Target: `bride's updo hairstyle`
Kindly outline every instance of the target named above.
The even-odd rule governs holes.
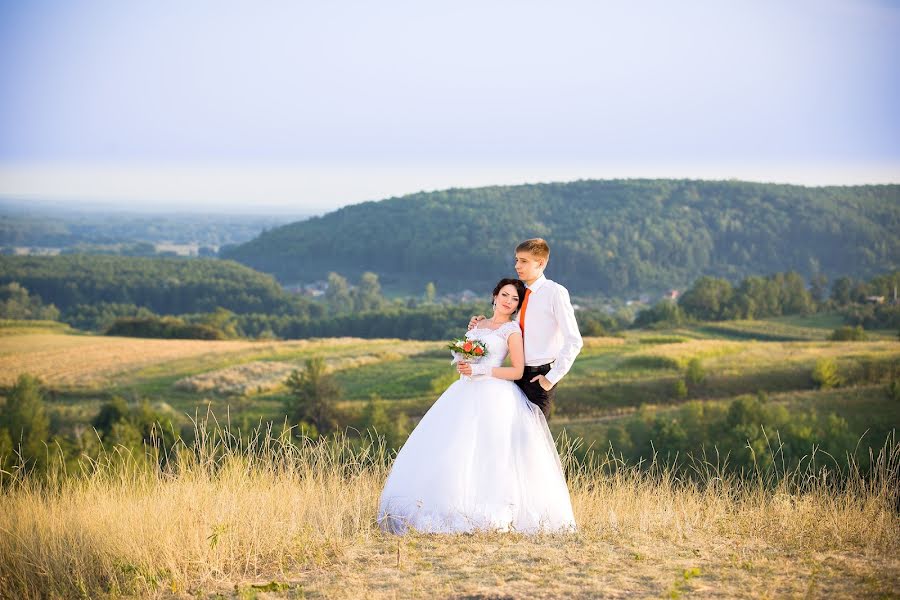
[[[507,285],[511,285],[516,288],[518,296],[518,304],[513,314],[516,314],[521,308],[525,295],[526,287],[521,280],[513,278],[504,278],[499,281],[492,292],[492,301],[499,293],[501,289]]]

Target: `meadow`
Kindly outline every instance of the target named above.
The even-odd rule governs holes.
[[[684,480],[659,463],[646,470],[624,466],[609,455],[591,463],[577,463],[566,440],[560,443],[579,531],[572,534],[525,535],[513,533],[390,536],[380,532],[375,523],[378,495],[390,464],[390,454],[376,442],[358,448],[345,442],[289,444],[276,430],[267,430],[246,446],[230,435],[203,422],[191,447],[179,446],[171,459],[162,462],[118,450],[104,455],[78,474],[55,472],[43,483],[13,476],[0,500],[0,596],[20,598],[121,597],[222,598],[339,598],[452,597],[485,598],[626,597],[895,598],[900,567],[900,521],[897,514],[900,444],[893,438],[879,451],[875,469],[865,478],[853,472],[836,485],[827,469],[805,468],[745,480],[721,474],[709,463],[697,465],[702,477]]]
[[[85,335],[49,323],[0,323],[0,385],[9,387],[20,372],[38,375],[45,384],[46,409],[59,432],[85,426],[112,396],[147,402],[175,421],[183,438],[163,457],[123,447],[105,447],[99,456],[77,462],[55,461],[45,480],[12,471],[0,475],[0,596],[5,597],[555,597],[896,597],[900,582],[898,494],[900,404],[888,387],[900,367],[900,345],[891,331],[862,342],[826,342],[833,321],[823,318],[704,324],[667,331],[630,331],[619,337],[586,338],[584,349],[558,391],[557,411],[550,422],[567,470],[579,532],[570,536],[501,534],[396,537],[380,533],[375,522],[378,497],[393,451],[355,422],[374,393],[384,401],[390,415],[406,414],[413,424],[455,377],[442,343],[344,338],[291,341],[146,340]],[[843,454],[812,445],[796,450],[772,433],[766,464],[751,442],[743,451],[756,467],[739,475],[716,453],[669,456],[643,451],[633,436],[631,449],[647,459],[638,466],[610,442],[644,422],[667,424],[694,414],[727,414],[737,403],[759,400],[768,411],[782,410],[789,418],[816,415],[840,422],[856,444]],[[334,442],[287,439],[282,429],[285,374],[320,355],[343,391],[339,405],[352,427]],[[841,378],[835,387],[818,387],[811,377],[818,361],[833,361]],[[805,420],[807,438],[815,440],[817,420]],[[702,377],[689,379],[691,365],[702,369]]]

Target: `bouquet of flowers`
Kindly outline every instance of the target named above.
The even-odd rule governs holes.
[[[451,362],[452,365],[460,361],[464,361],[472,363],[477,362],[483,357],[487,355],[487,348],[481,341],[462,338],[457,338],[449,342],[448,346],[454,358]]]

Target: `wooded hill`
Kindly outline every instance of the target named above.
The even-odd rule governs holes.
[[[276,276],[282,282],[323,280],[331,270],[355,278],[364,271],[377,272],[383,285],[413,291],[434,280],[440,290],[485,289],[500,277],[511,275],[514,246],[523,239],[540,235],[550,241],[552,252],[548,273],[576,293],[603,293],[610,296],[675,287],[683,289],[702,274],[738,280],[743,276],[795,270],[810,279],[813,275],[866,277],[900,267],[900,185],[817,187],[726,181],[666,180],[587,180],[575,182],[444,190],[352,205],[325,215],[271,229],[246,244],[224,247],[219,254]]]
[[[64,312],[80,305],[106,304],[131,304],[145,307],[159,314],[178,314],[210,311],[222,307],[237,313],[291,313],[300,299],[286,294],[272,277],[231,261],[197,258],[129,257],[74,254],[61,256],[0,256],[0,284],[16,282]]]

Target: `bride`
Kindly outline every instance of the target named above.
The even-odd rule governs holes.
[[[423,532],[451,533],[490,530],[527,532],[574,531],[576,527],[569,494],[557,451],[542,411],[528,400],[513,381],[522,376],[524,365],[523,339],[516,315],[524,298],[525,285],[517,279],[502,279],[493,290],[494,314],[466,333],[466,338],[480,340],[488,350],[479,363],[460,365],[461,378],[450,385],[425,414],[397,455],[380,498],[378,521],[384,531],[403,534],[410,528]],[[512,367],[501,366],[508,353]]]

